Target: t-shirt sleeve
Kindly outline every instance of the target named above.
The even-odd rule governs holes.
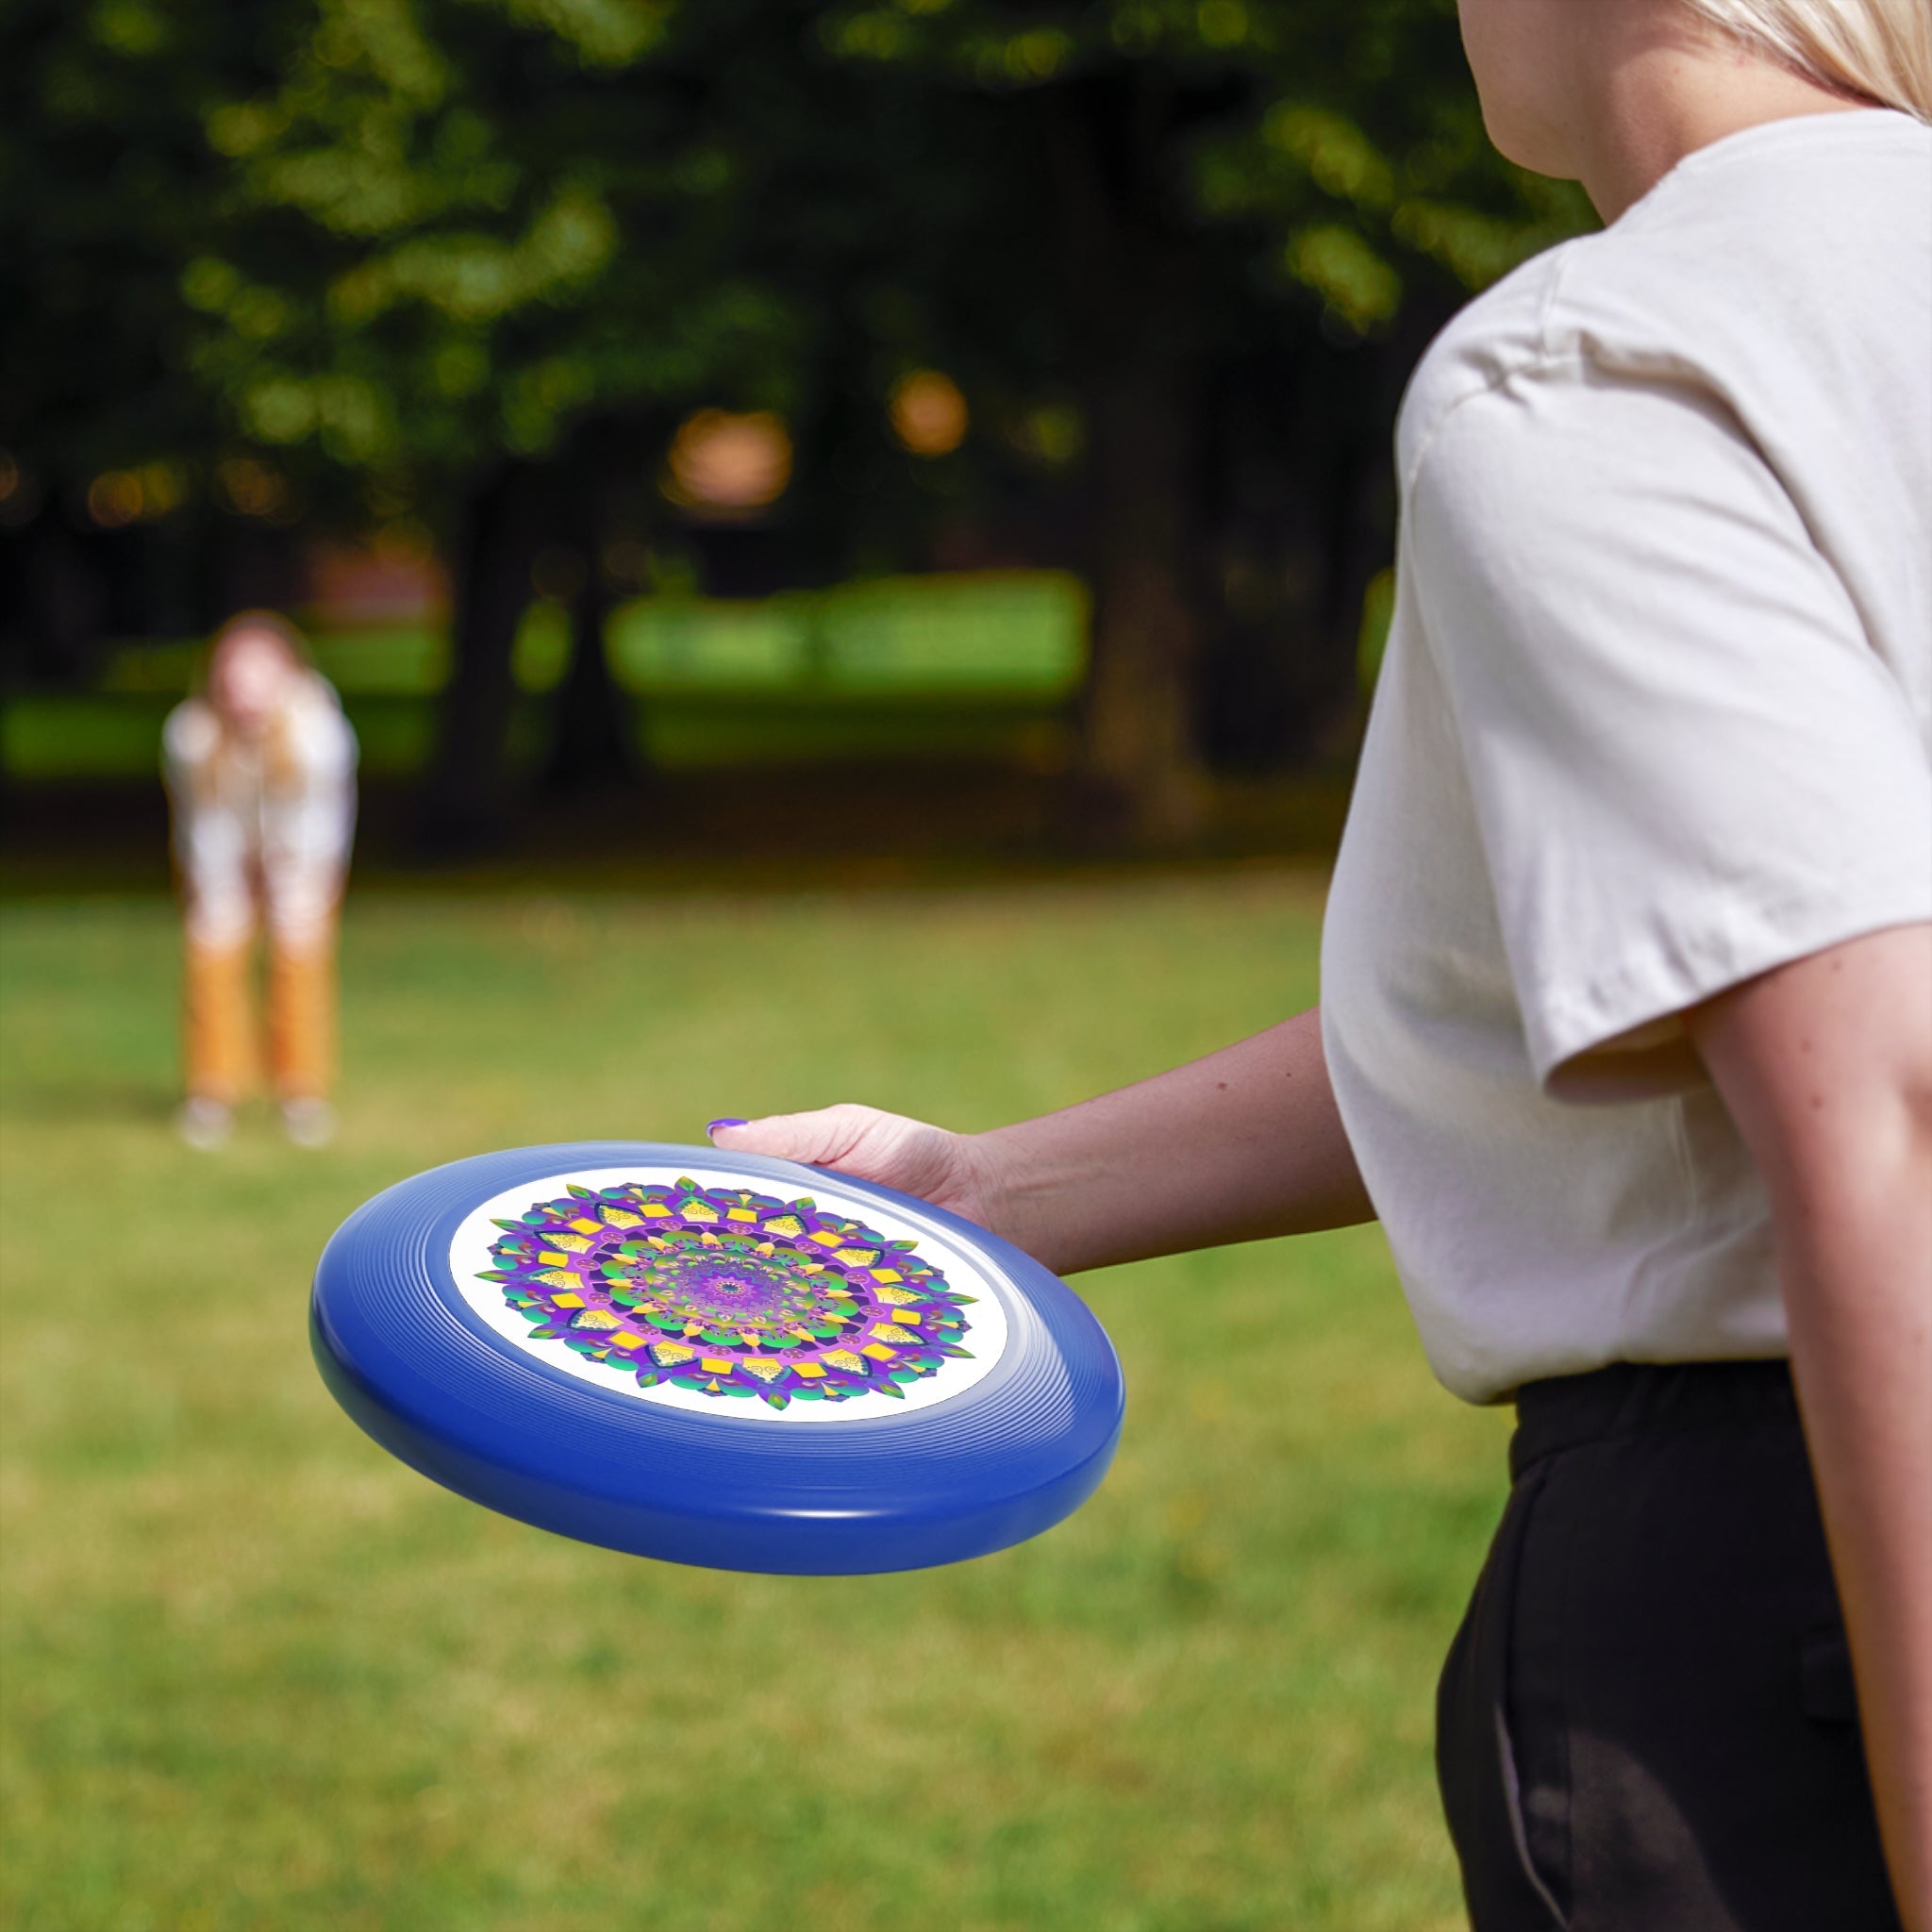
[[[1690,384],[1614,378],[1570,368],[1518,378],[1454,407],[1416,460],[1404,508],[1421,625],[1448,692],[1531,1058],[1540,1081],[1573,1097],[1618,1097],[1621,1068],[1640,1085],[1674,1085],[1689,1066],[1679,1017],[1685,1008],[1746,978],[1866,932],[1932,918],[1932,771],[1907,693],[1866,635],[1851,598],[1768,463],[1723,405]]]
[[[191,791],[195,775],[207,765],[217,746],[220,734],[203,700],[190,697],[174,708],[166,717],[162,736],[162,771],[171,794],[181,800]]]

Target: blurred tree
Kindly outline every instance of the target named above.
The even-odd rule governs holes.
[[[1086,700],[1089,770],[1131,807],[1138,831],[1157,839],[1185,834],[1194,818],[1203,672],[1258,666],[1257,622],[1301,630],[1304,704],[1334,703],[1349,687],[1360,592],[1385,554],[1393,498],[1385,456],[1398,386],[1425,337],[1457,299],[1589,218],[1577,195],[1507,168],[1489,148],[1457,40],[1454,0],[896,0],[824,12],[819,39],[843,61],[908,70],[1031,111],[995,186],[1007,232],[1044,225],[1049,262],[993,250],[963,265],[997,282],[992,341],[1052,339],[1056,375],[1078,407],[1089,482],[1087,563],[1096,591],[1095,657]],[[1258,462],[1275,489],[1228,489],[1234,471]],[[1270,513],[1260,533],[1216,510],[1217,502]],[[1252,711],[1253,675],[1234,678],[1232,711]]]
[[[84,675],[95,637],[112,618],[118,563],[131,552],[175,564],[195,547],[182,539],[232,433],[217,396],[182,376],[191,317],[180,301],[180,271],[218,235],[224,166],[203,140],[202,116],[222,100],[262,85],[270,74],[252,42],[215,4],[155,7],[134,0],[73,8],[50,0],[17,0],[6,15],[0,69],[0,448],[6,452],[0,501],[8,601],[16,611],[6,643],[25,656],[29,675],[70,681]],[[181,586],[164,601],[186,611],[197,603],[196,586]]]
[[[29,330],[8,365],[34,399],[23,447],[112,441],[147,408],[181,412],[164,434],[211,464],[246,458],[328,505],[433,530],[457,557],[456,658],[431,789],[435,831],[449,842],[490,836],[503,820],[511,644],[540,552],[573,555],[576,635],[593,641],[603,602],[688,534],[657,485],[675,424],[700,406],[774,411],[791,425],[797,482],[773,513],[691,534],[701,563],[808,576],[895,562],[1014,501],[1036,508],[1097,591],[1084,738],[1089,776],[1141,837],[1180,837],[1191,823],[1204,735],[1251,757],[1348,691],[1356,609],[1388,541],[1387,437],[1395,391],[1422,336],[1456,298],[1578,222],[1577,201],[1503,167],[1484,143],[1445,0],[262,0],[242,8],[106,0],[74,15],[27,0],[33,53],[8,173],[58,190],[33,218]],[[603,656],[585,642],[560,700],[553,778],[583,774],[621,755]],[[946,371],[973,425],[957,447],[922,456],[893,438],[886,398],[914,370]],[[67,233],[99,239],[63,258]]]
[[[227,102],[207,116],[208,140],[230,163],[232,243],[188,265],[182,293],[204,318],[192,363],[254,441],[297,458],[308,452],[358,475],[375,514],[423,520],[456,555],[455,657],[427,793],[426,831],[444,847],[489,842],[506,820],[511,648],[541,554],[574,558],[573,632],[583,641],[561,695],[555,782],[589,781],[624,756],[623,708],[595,642],[624,441],[599,425],[650,421],[664,402],[731,388],[785,402],[795,328],[746,270],[741,214],[704,132],[702,90],[661,56],[665,10],[638,0],[556,0],[550,5],[410,5],[408,0],[318,0],[279,52],[273,86]],[[266,306],[279,326],[248,332],[237,319]],[[292,257],[273,245],[284,234],[300,240]]]
[[[575,553],[577,651],[560,700],[553,782],[587,780],[622,755],[621,706],[594,641],[604,603],[677,521],[654,485],[664,444],[681,413],[715,403],[811,418],[815,371],[834,360],[841,315],[826,292],[887,187],[875,162],[854,169],[854,96],[869,92],[819,56],[800,60],[800,9],[754,0],[671,8],[636,0],[318,0],[276,58],[275,85],[210,111],[207,137],[230,164],[228,237],[185,268],[181,291],[202,319],[191,365],[253,441],[297,464],[313,455],[358,475],[376,514],[423,517],[457,555],[456,658],[429,791],[430,831],[444,844],[488,841],[505,817],[510,648],[540,551]]]

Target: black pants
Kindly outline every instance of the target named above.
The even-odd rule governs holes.
[[[1849,1657],[1789,1372],[1782,1362],[1612,1368],[1525,1387],[1510,1453],[1513,1491],[1440,1682],[1437,1768],[1477,1932],[1890,1932],[1900,1924],[1885,1874],[1857,1720]]]

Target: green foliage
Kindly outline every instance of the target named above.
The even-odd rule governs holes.
[[[329,1402],[308,1357],[304,1303],[319,1247],[358,1201],[411,1171],[492,1146],[595,1136],[691,1139],[706,1119],[857,1095],[973,1126],[1070,1101],[1267,1024],[1314,996],[1319,880],[1254,874],[1235,881],[896,896],[352,898],[346,927],[343,1139],[329,1153],[294,1153],[255,1114],[219,1158],[172,1141],[175,917],[161,900],[12,907],[0,923],[0,1154],[8,1203],[0,1406],[8,1469],[0,1588],[0,1920],[23,1932],[197,1925],[207,1932],[591,1932],[646,1923],[654,1932],[1446,1932],[1463,1923],[1429,1769],[1430,1688],[1502,1495],[1502,1423],[1433,1389],[1373,1230],[1120,1269],[1081,1282],[1122,1348],[1130,1397],[1123,1453],[1101,1493],[1065,1525],[1022,1549],[948,1570],[881,1579],[769,1579],[675,1569],[561,1541],[463,1504],[376,1450]]]
[[[610,75],[656,50],[667,25],[665,9],[610,0],[410,7],[406,0],[321,0],[289,47],[274,88],[209,114],[208,138],[233,164],[232,249],[190,265],[182,293],[211,324],[198,335],[193,365],[256,441],[291,452],[312,445],[329,459],[386,480],[390,497],[407,499],[418,480],[462,476],[496,453],[542,454],[574,417],[724,388],[781,401],[798,323],[733,253],[743,239],[728,207],[738,174],[647,65],[641,86],[617,87]],[[294,224],[308,244],[297,258],[265,244]]]
[[[0,440],[58,479],[85,478],[101,467],[206,451],[218,432],[218,401],[180,379],[189,321],[177,290],[181,269],[220,233],[223,166],[203,139],[203,120],[228,94],[258,85],[260,74],[245,42],[223,31],[223,8],[204,3],[161,8],[126,0],[67,7],[52,0],[19,0],[8,12],[0,74]]]
[[[1197,130],[1180,144],[1179,188],[1204,223],[1237,222],[1261,231],[1258,264],[1268,280],[1307,289],[1345,329],[1362,335],[1392,320],[1404,298],[1403,257],[1437,263],[1471,291],[1590,220],[1581,199],[1513,170],[1491,151],[1454,38],[1454,0],[1331,0],[1325,5],[1272,0],[1112,0],[1043,8],[996,0],[897,0],[897,5],[834,8],[821,20],[821,38],[838,56],[857,62],[912,63],[989,92],[1066,84],[1124,67],[1160,74],[1170,86],[1213,96]]]
[[[1124,89],[1158,217],[1200,254],[1219,309],[1248,300],[1360,336],[1388,327],[1422,276],[1475,289],[1580,221],[1575,196],[1507,169],[1485,144],[1445,0],[1101,0],[1047,6],[987,0],[818,6],[796,0],[255,0],[242,15],[207,0],[163,9],[134,0],[68,9],[35,0],[14,10],[6,160],[17,293],[6,320],[8,435],[58,466],[174,456],[201,463],[236,440],[319,475],[348,472],[378,509],[436,503],[498,454],[542,455],[579,419],[720,403],[823,412],[835,362],[869,368],[875,391],[920,358],[944,353],[1025,444],[1025,425],[1082,366],[1091,324],[1069,312],[1064,269],[1080,242],[1050,220],[1052,140],[1021,104]]]

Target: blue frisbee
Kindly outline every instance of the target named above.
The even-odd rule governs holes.
[[[1103,1479],[1123,1425],[1124,1388],[1115,1351],[1086,1304],[1033,1259],[984,1229],[920,1200],[834,1172],[707,1148],[593,1141],[519,1149],[463,1159],[395,1185],[360,1208],[332,1238],[318,1264],[311,1305],[312,1349],[325,1381],[346,1412],[392,1455],[458,1494],[550,1531],[626,1552],[705,1567],[784,1574],[865,1574],[923,1567],[984,1555],[1034,1536],[1072,1513]]]

